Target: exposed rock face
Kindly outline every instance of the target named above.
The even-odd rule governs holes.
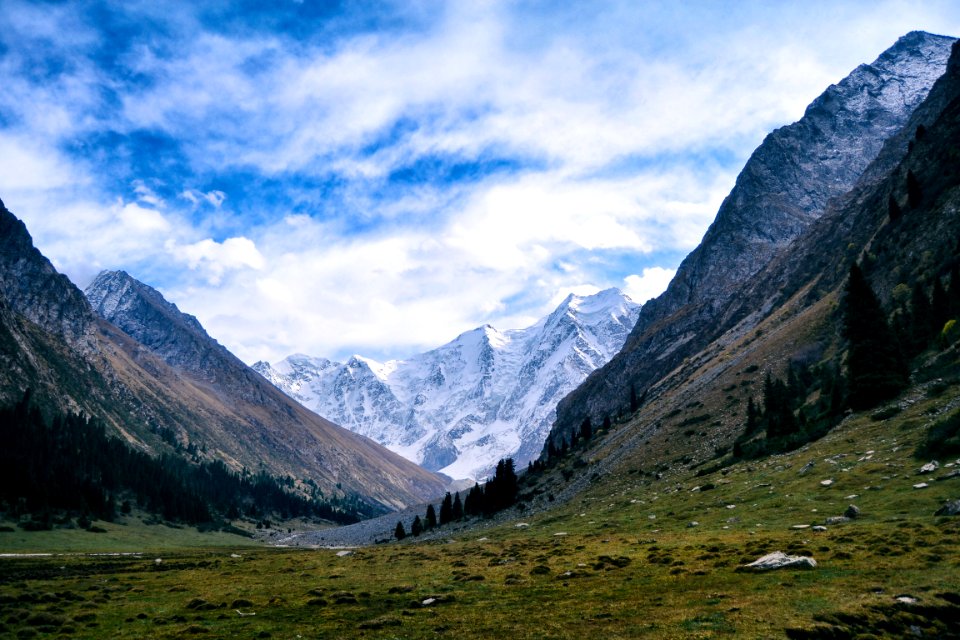
[[[570,296],[552,313],[527,329],[502,332],[488,326],[477,328],[436,349],[404,360],[382,363],[356,356],[343,364],[296,354],[273,366],[261,361],[253,368],[304,405],[346,427],[371,438],[427,468],[440,471],[455,478],[482,478],[492,471],[500,458],[512,457],[520,467],[538,455],[555,417],[555,404],[591,372],[609,360],[623,344],[640,307],[614,288],[588,297]]]
[[[58,273],[49,261],[35,248],[24,224],[6,209],[0,200],[0,296],[12,310],[44,329],[62,337],[73,346],[88,352],[94,350],[96,345],[95,332],[96,319],[79,289],[64,276]]]
[[[622,351],[559,404],[557,423],[550,437],[559,442],[587,416],[617,415],[627,404],[631,385],[642,391],[715,339],[723,327],[722,316],[744,284],[778,257],[825,212],[830,201],[848,192],[878,155],[885,142],[902,128],[945,68],[953,39],[914,31],[906,35],[870,65],[862,65],[838,84],[830,87],[809,106],[802,120],[772,132],[751,156],[700,245],[683,262],[666,292],[645,305]],[[754,308],[750,311],[765,315],[774,304],[771,300],[766,307]]]

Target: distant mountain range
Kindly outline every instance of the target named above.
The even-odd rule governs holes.
[[[619,290],[611,289],[586,297],[570,295],[552,313],[528,328],[501,332],[488,325],[466,332],[447,344],[410,358],[382,363],[356,355],[343,363],[296,354],[274,365],[259,361],[253,368],[305,406],[347,428],[369,437],[425,467],[458,479],[487,477],[501,458],[512,457],[520,467],[537,456],[554,420],[556,403],[619,350],[635,322],[640,307]]]

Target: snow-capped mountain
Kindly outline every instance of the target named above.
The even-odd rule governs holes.
[[[295,354],[274,365],[260,361],[252,367],[292,397],[324,417],[372,439],[427,468],[458,478],[484,478],[503,457],[511,457],[521,466],[538,455],[553,422],[557,402],[618,351],[635,323],[640,306],[615,288],[588,297],[569,295],[554,312],[528,328],[502,332],[488,325],[464,333],[446,345],[408,359],[382,363],[355,355],[344,363]]]

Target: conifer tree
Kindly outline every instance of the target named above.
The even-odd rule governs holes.
[[[423,531],[423,524],[418,514],[413,521],[411,527],[411,532],[414,537],[419,536]]]
[[[433,505],[429,504],[426,511],[426,515],[424,525],[424,529],[427,531],[434,529],[437,525],[437,518],[435,509]]]
[[[451,493],[447,492],[441,504],[439,515],[439,524],[442,526],[452,521],[452,498]]]
[[[403,540],[406,536],[406,532],[402,522],[398,521],[395,530],[394,535],[397,540]]]
[[[888,200],[888,211],[889,219],[893,221],[897,220],[902,217],[902,211],[894,195],[891,193]]]
[[[457,521],[462,520],[464,515],[464,508],[462,503],[459,492],[456,492],[453,503],[452,508],[452,520]]]
[[[867,282],[859,266],[853,264],[850,270],[844,303],[845,311],[845,336],[848,342],[848,356],[847,361],[849,373],[848,400],[851,407],[858,410],[867,409],[896,396],[907,385],[909,372],[895,335],[887,323],[884,312],[876,296]]]
[[[580,433],[584,441],[588,441],[592,438],[593,432],[592,424],[590,418],[586,417],[582,423]]]
[[[908,204],[911,209],[917,208],[922,203],[922,190],[919,182],[912,170],[908,170],[906,181],[908,200]]]

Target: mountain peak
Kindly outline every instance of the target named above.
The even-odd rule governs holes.
[[[740,287],[784,251],[826,212],[828,202],[849,192],[877,157],[886,141],[899,132],[945,70],[954,39],[913,31],[900,39],[872,64],[860,66],[813,101],[799,121],[771,132],[751,155],[698,247],[684,259],[665,292],[645,304],[622,352],[559,405],[557,431],[568,434],[588,415],[615,414],[629,396],[629,387],[645,388],[709,341],[725,308],[730,304]]]

